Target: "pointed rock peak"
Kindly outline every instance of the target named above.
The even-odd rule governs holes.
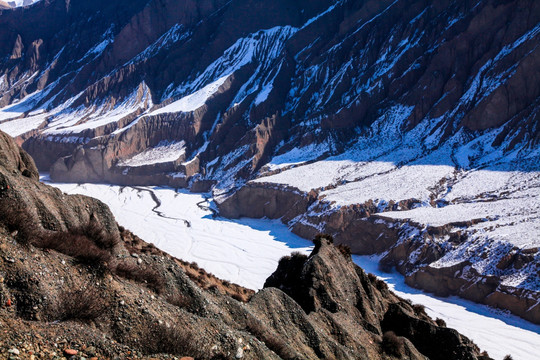
[[[277,270],[266,280],[265,287],[277,287],[288,294],[299,303],[307,313],[323,309],[332,313],[344,312],[354,317],[361,318],[371,323],[377,323],[373,314],[379,313],[382,306],[382,291],[376,290],[366,273],[352,262],[349,249],[341,245],[334,246],[332,235],[319,235],[314,239],[315,247],[310,257],[297,253],[281,258]],[[385,289],[385,293],[389,292]]]
[[[15,43],[13,47],[12,53],[10,57],[10,60],[14,60],[19,59],[22,57],[22,54],[24,47],[21,36],[22,35],[18,34]]]

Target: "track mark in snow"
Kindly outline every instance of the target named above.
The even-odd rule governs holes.
[[[184,222],[184,223],[188,228],[192,226],[190,221],[185,219],[179,218],[170,217],[164,214],[164,213],[157,210],[161,206],[161,202],[160,200],[153,190],[146,188],[138,187],[132,186],[134,187],[130,187],[140,192],[148,192],[155,203],[155,205],[151,210],[157,215],[162,218],[167,219],[182,221]]]

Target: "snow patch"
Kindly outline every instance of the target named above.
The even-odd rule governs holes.
[[[120,160],[117,165],[122,166],[128,166],[132,167],[155,164],[158,163],[172,162],[178,160],[181,156],[185,155],[186,150],[185,141],[174,142],[166,141],[162,141],[155,146],[150,148],[149,148],[138,154],[128,159]]]

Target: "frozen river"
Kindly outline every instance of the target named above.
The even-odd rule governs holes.
[[[128,187],[88,184],[51,184],[70,194],[82,194],[98,198],[109,206],[120,224],[142,238],[174,256],[190,262],[195,261],[203,268],[219,277],[253,289],[260,289],[266,279],[276,268],[280,258],[296,250],[308,254],[313,247],[312,243],[293,234],[280,221],[246,219],[230,220],[214,216],[209,202],[200,194],[193,194],[185,191],[177,192],[172,189],[151,187]],[[366,270],[383,278],[398,295],[424,305],[431,316],[444,319],[449,327],[453,327],[472,339],[484,350],[497,360],[501,360],[507,354],[511,354],[514,360],[539,360],[537,352],[540,345],[540,327],[503,312],[457,298],[438,298],[406,286],[401,275],[381,273],[377,267],[377,258],[355,256],[354,261]]]

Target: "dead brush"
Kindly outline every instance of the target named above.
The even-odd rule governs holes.
[[[180,308],[188,308],[191,304],[191,300],[186,296],[179,292],[175,292],[167,297],[166,300],[169,304],[173,305]]]
[[[172,354],[182,356],[190,356],[196,358],[205,358],[205,353],[203,352],[204,346],[194,338],[193,334],[186,327],[179,323],[175,322],[171,324],[165,323],[152,323],[145,327],[141,336],[141,341],[138,342],[141,351],[147,355],[158,354]]]
[[[403,354],[404,346],[403,340],[396,335],[393,331],[388,331],[383,334],[381,346],[383,351],[387,354],[399,357]]]
[[[161,275],[154,269],[148,266],[139,266],[139,265],[126,262],[122,262],[118,264],[112,271],[117,275],[123,278],[141,283],[143,283],[147,286],[154,291],[159,294],[163,292],[165,288],[165,278]]]
[[[17,241],[20,245],[28,246],[33,243],[38,236],[39,231],[36,223],[25,205],[22,201],[15,199],[6,197],[2,197],[0,200],[0,222],[9,232],[13,234]]]
[[[49,314],[50,319],[63,321],[72,320],[91,321],[96,319],[105,312],[108,306],[108,302],[104,301],[102,297],[98,295],[102,292],[98,287],[89,282],[80,287],[81,288],[63,290],[58,296],[57,301],[52,307]]]
[[[83,235],[69,232],[59,231],[57,232],[45,233],[33,244],[39,248],[55,250],[66,255],[73,257],[85,264],[97,266],[102,265],[110,261],[112,257],[110,252],[99,247],[89,238]]]

